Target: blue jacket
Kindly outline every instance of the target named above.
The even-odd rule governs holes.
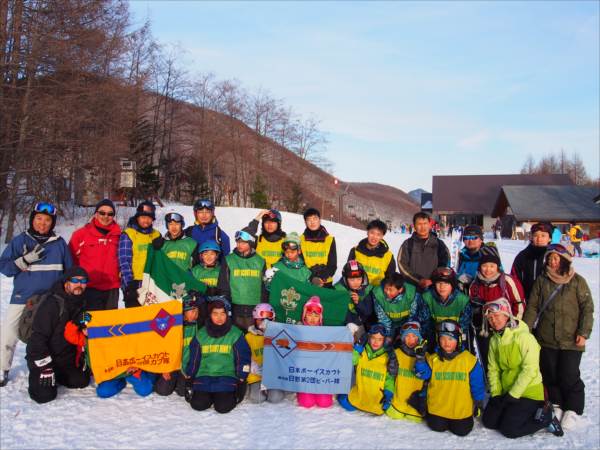
[[[481,251],[478,251],[473,254],[470,253],[466,247],[463,247],[459,254],[456,273],[457,273],[457,277],[465,273],[469,275],[473,279],[475,278],[478,270],[479,262],[481,255]]]
[[[221,248],[220,260],[221,260],[230,253],[230,238],[219,226],[216,217],[211,224],[204,226],[197,224],[190,226],[185,229],[185,235],[193,238],[197,242],[199,246],[206,241],[213,240],[219,244]]]
[[[62,278],[64,271],[72,266],[72,258],[66,242],[59,236],[53,236],[44,243],[45,252],[43,258],[29,267],[27,271],[22,271],[15,265],[14,261],[34,248],[39,243],[27,232],[23,232],[14,238],[5,249],[0,258],[0,272],[8,277],[14,277],[14,286],[10,302],[12,304],[25,304],[30,297],[36,294],[40,294],[50,289],[54,283]]]

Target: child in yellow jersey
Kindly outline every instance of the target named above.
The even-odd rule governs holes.
[[[440,432],[448,430],[459,436],[464,436],[470,433],[474,424],[473,417],[475,408],[481,410],[485,392],[483,371],[475,356],[461,348],[462,331],[459,324],[453,320],[445,320],[438,323],[436,327],[438,347],[435,352],[426,356],[426,360],[417,361],[415,365],[415,373],[417,377],[428,382],[426,399],[427,413],[425,417],[427,424],[432,430]]]
[[[415,362],[420,359],[424,359],[426,343],[422,338],[420,323],[413,321],[404,323],[400,330],[400,336],[395,353],[398,366],[395,382],[395,390],[390,407],[386,411],[387,416],[394,419],[403,419],[421,423],[422,417],[420,412],[408,403],[408,400],[415,391],[421,391],[423,386],[423,380],[417,378],[414,372]]]
[[[251,351],[251,362],[250,373],[247,379],[248,387],[248,395],[251,402],[256,403],[263,403],[265,400],[271,403],[279,403],[284,399],[285,391],[277,389],[266,389],[262,384],[262,373],[264,342],[264,334],[268,321],[272,321],[275,317],[275,313],[271,305],[267,303],[260,303],[254,307],[252,315],[255,323],[249,327],[245,337]]]
[[[382,415],[390,406],[394,391],[394,377],[390,375],[388,368],[389,362],[388,352],[384,345],[387,334],[386,328],[381,324],[375,324],[370,328],[367,343],[364,347],[359,344],[355,344],[353,354],[353,363],[356,367],[356,381],[348,395],[338,395],[338,401],[343,408],[349,411],[360,410],[378,415]]]

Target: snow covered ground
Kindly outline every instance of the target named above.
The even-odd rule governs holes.
[[[294,396],[290,395],[284,403],[256,405],[244,402],[229,414],[220,415],[213,411],[194,412],[186,402],[175,394],[167,398],[152,395],[146,398],[137,397],[129,386],[116,397],[109,399],[96,398],[94,385],[82,390],[67,390],[60,387],[57,401],[39,406],[29,399],[27,392],[27,369],[24,357],[24,346],[19,344],[9,384],[0,390],[0,448],[315,448],[489,448],[600,448],[600,413],[598,303],[600,296],[600,260],[575,258],[575,270],[586,278],[592,291],[596,308],[594,330],[582,362],[582,373],[586,388],[586,410],[579,428],[558,438],[544,431],[515,441],[503,438],[499,433],[484,429],[478,420],[473,431],[468,437],[459,438],[447,433],[433,433],[424,425],[376,417],[360,412],[348,413],[337,405],[327,410],[306,410],[295,405]],[[336,238],[340,271],[352,246],[365,236],[364,231],[325,221],[324,225]],[[217,208],[217,215],[223,228],[231,236],[255,216],[259,210],[238,208]],[[510,268],[514,257],[527,244],[521,241],[497,241],[504,267]],[[163,216],[169,211],[176,210],[184,215],[188,224],[193,222],[192,207],[159,207],[157,227],[164,232]],[[283,228],[287,231],[303,232],[304,227],[302,216],[283,212]],[[4,312],[12,291],[12,280],[0,275],[0,313]],[[82,225],[90,211],[79,211],[76,223],[59,224],[57,231],[68,238],[74,229]],[[408,235],[390,233],[386,237],[394,255]],[[123,224],[131,210],[121,208],[116,218]],[[585,247],[598,248],[598,242],[585,243]]]

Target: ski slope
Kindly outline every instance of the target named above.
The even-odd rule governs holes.
[[[0,390],[0,448],[274,448],[396,448],[435,449],[458,448],[470,449],[515,448],[535,449],[548,448],[600,448],[599,353],[598,309],[600,260],[575,258],[575,268],[589,283],[595,302],[594,329],[581,365],[583,379],[586,385],[586,409],[579,427],[558,438],[544,431],[516,440],[508,440],[495,431],[485,429],[477,419],[473,433],[461,439],[449,433],[434,433],[425,425],[373,416],[360,412],[348,413],[337,405],[327,410],[298,408],[295,404],[295,396],[290,394],[283,403],[255,405],[245,401],[229,414],[221,415],[212,410],[201,412],[193,411],[186,402],[175,394],[166,398],[153,395],[146,398],[139,398],[129,386],[114,398],[102,399],[96,397],[94,385],[82,390],[68,390],[60,387],[57,400],[40,406],[29,399],[24,346],[19,344],[8,385]],[[365,231],[325,221],[324,226],[336,237],[338,256],[338,275],[351,247],[365,236]],[[217,208],[216,214],[223,229],[231,236],[257,215],[258,209],[230,208]],[[503,265],[509,269],[516,254],[527,245],[522,241],[497,241]],[[187,225],[193,222],[192,207],[168,206],[157,210],[157,228],[164,233],[163,216],[170,211],[177,211],[184,215]],[[83,225],[94,210],[79,210],[75,223],[59,224],[56,231],[68,239],[74,229]],[[304,230],[303,216],[283,212],[283,230],[300,232]],[[12,280],[0,275],[0,312],[4,312],[12,291]],[[388,233],[386,239],[395,256],[408,234]],[[116,218],[123,225],[134,209],[120,208]],[[598,242],[585,244],[597,248]]]

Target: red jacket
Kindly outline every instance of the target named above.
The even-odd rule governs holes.
[[[98,230],[94,224],[94,218],[92,221],[74,232],[69,243],[69,247],[73,258],[74,264],[82,267],[88,272],[89,278],[88,287],[100,290],[108,290],[120,287],[119,269],[117,255],[118,246],[121,230],[118,224],[114,222],[110,227],[108,234],[103,234]]]
[[[474,301],[478,298],[478,302],[487,303],[502,297],[507,298],[511,305],[513,315],[518,319],[522,318],[525,307],[525,300],[522,287],[518,280],[503,272],[496,281],[488,285],[476,276],[469,290],[469,297]]]

